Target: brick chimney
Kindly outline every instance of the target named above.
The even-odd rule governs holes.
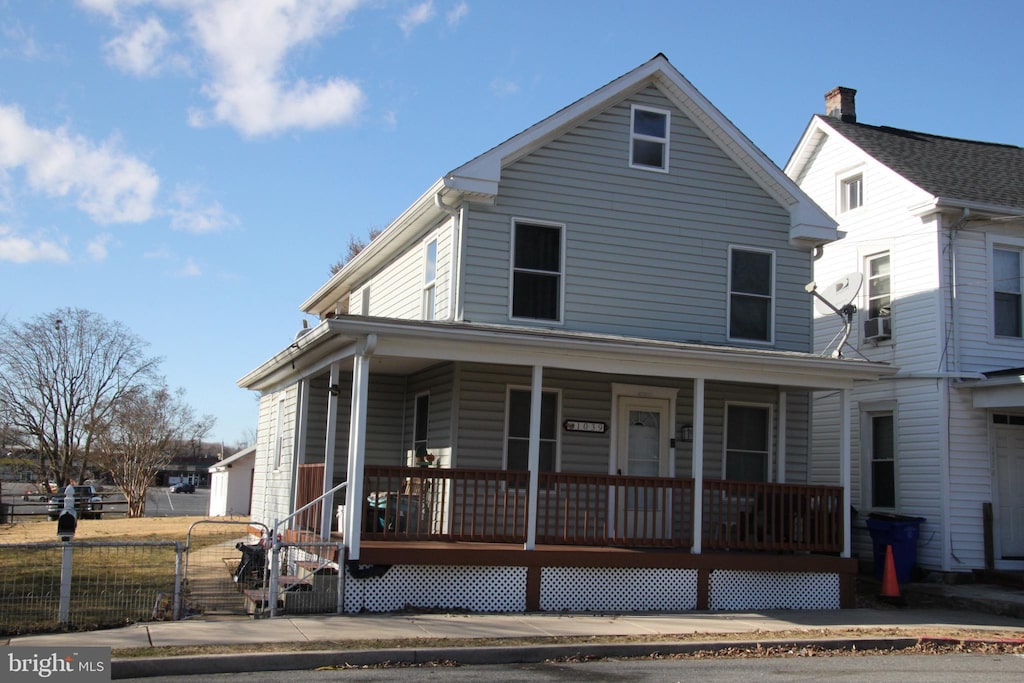
[[[855,97],[857,90],[845,87],[836,87],[829,91],[825,96],[825,111],[827,116],[846,122],[856,123],[856,116]]]

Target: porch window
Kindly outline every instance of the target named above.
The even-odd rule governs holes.
[[[630,167],[661,171],[668,171],[669,147],[670,112],[662,110],[633,105],[632,112],[630,147]]]
[[[424,320],[435,320],[435,293],[436,271],[437,247],[437,239],[430,241],[427,245],[425,251],[423,298],[423,309],[422,314]]]
[[[994,332],[996,336],[1021,338],[1022,334],[1022,320],[1021,253],[1017,250],[996,247],[993,251],[993,270]]]
[[[414,426],[413,433],[413,453],[417,455],[427,450],[427,446],[429,422],[429,412],[430,398],[429,394],[421,394],[416,397],[415,404]]]
[[[890,412],[871,415],[870,423],[871,433],[870,475],[871,479],[871,508],[883,508],[894,509],[896,505],[894,415]]]
[[[510,389],[508,395],[506,470],[529,470],[529,444],[530,422],[531,390]],[[540,449],[539,470],[543,472],[554,472],[556,468],[558,409],[558,393],[553,391],[543,391],[541,401]]]
[[[725,480],[767,482],[769,473],[771,412],[768,406],[730,404],[726,410],[726,447],[724,467]]]
[[[559,321],[561,317],[561,297],[563,281],[563,227],[559,225],[515,222],[513,226],[513,262],[511,314],[513,318]]]
[[[729,251],[730,268],[729,273],[729,338],[765,342],[772,342],[773,319],[774,253],[767,251],[757,251],[731,247]]]

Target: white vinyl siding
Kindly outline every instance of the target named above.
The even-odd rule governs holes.
[[[441,225],[422,240],[415,243],[401,254],[363,285],[353,291],[350,297],[354,312],[379,317],[388,317],[413,320],[425,319],[425,254],[431,242],[436,242],[436,253],[433,285],[431,294],[434,300],[433,312],[435,318],[444,318],[447,314],[450,277],[451,232],[450,222]],[[363,293],[367,289],[372,290],[373,295],[366,313],[357,309]]]

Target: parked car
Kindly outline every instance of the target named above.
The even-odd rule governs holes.
[[[195,492],[195,488],[194,484],[187,482],[182,482],[171,485],[168,490],[172,493],[190,493],[190,494]]]
[[[50,498],[47,507],[47,513],[50,520],[57,520],[65,505],[66,496],[70,492],[73,496],[73,508],[76,512],[79,519],[91,518],[98,519],[102,517],[103,500],[96,488],[90,485],[68,485]]]

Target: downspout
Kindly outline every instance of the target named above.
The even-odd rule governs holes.
[[[461,304],[458,294],[461,284],[460,271],[462,226],[461,209],[448,206],[443,202],[440,191],[434,197],[436,206],[450,216],[452,221],[451,247],[449,283],[449,292],[448,313],[446,321],[450,322],[458,319],[457,306]]]

